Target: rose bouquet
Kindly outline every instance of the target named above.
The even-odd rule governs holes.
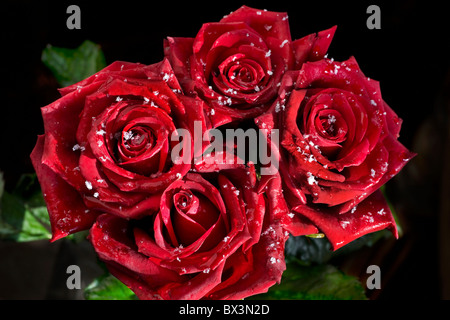
[[[241,299],[264,292],[280,281],[285,269],[285,245],[289,238],[315,234],[325,235],[334,251],[367,234],[388,228],[397,237],[397,225],[380,188],[400,170],[414,155],[398,141],[401,121],[383,99],[378,82],[365,76],[353,57],[343,62],[333,61],[327,55],[336,27],[292,41],[287,14],[255,9],[244,6],[217,22],[205,23],[193,38],[168,37],[163,43],[164,59],[151,65],[117,61],[80,81],[60,89],[61,98],[42,109],[45,133],[39,137],[31,156],[49,213],[53,241],[81,231],[89,230],[89,239],[98,256],[112,274],[142,299]],[[222,137],[228,132],[235,132],[231,140]]]

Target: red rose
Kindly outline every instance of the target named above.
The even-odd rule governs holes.
[[[383,197],[377,190],[397,173],[414,155],[397,140],[400,130],[401,120],[383,100],[378,82],[364,76],[354,58],[341,63],[326,59],[304,64],[301,70],[286,73],[280,89],[278,98],[271,108],[271,112],[257,119],[258,126],[265,128],[278,128],[280,132],[280,157],[279,173],[283,181],[284,195],[291,211],[284,219],[287,229],[295,235],[314,233],[319,230],[325,233],[335,249],[367,233],[390,227],[396,235],[396,225]]]
[[[184,162],[172,163],[171,151],[177,142],[171,138],[178,128],[192,129],[192,123],[196,120],[202,121],[202,102],[177,94],[180,88],[168,61],[148,66],[136,63],[116,62],[83,81],[60,90],[62,98],[41,109],[46,133],[40,136],[31,157],[48,206],[54,240],[90,227],[100,211],[126,218],[138,218],[158,211],[161,193],[168,185],[186,174],[190,168],[190,163]],[[193,154],[186,154],[190,160]]]
[[[272,203],[263,195],[256,192],[256,175],[253,165],[226,165],[222,166],[198,163],[195,167],[195,173],[189,173],[179,180],[172,182],[164,191],[159,204],[161,209],[154,216],[130,221],[111,215],[101,215],[90,231],[90,239],[98,255],[107,265],[111,273],[133,290],[140,299],[240,299],[265,291],[275,283],[280,281],[281,275],[285,268],[284,257],[284,245],[286,238],[282,229],[275,221],[270,213],[276,204]]]
[[[209,112],[214,127],[237,119],[252,118],[264,112],[271,103],[276,94],[280,80],[286,70],[298,69],[306,61],[313,61],[323,58],[330,44],[336,27],[292,41],[286,13],[281,13],[255,9],[244,6],[225,17],[220,22],[204,24],[195,38],[168,38],[165,42],[165,55],[169,59],[180,82],[186,94],[197,94],[209,103]]]

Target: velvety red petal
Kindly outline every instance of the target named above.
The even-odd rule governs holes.
[[[276,12],[251,8],[247,6],[243,6],[223,18],[220,22],[224,23],[237,22],[244,22],[250,27],[255,30],[265,38],[274,37],[274,38],[291,40],[290,30],[287,13],[283,12]]]
[[[318,32],[317,34],[311,34],[300,39],[293,41],[292,46],[293,44],[295,58],[296,62],[296,68],[299,69],[305,61],[314,61],[322,59],[326,54],[330,45],[337,27],[338,26],[333,26],[332,28]]]
[[[42,163],[42,158],[45,136],[42,135],[38,137],[37,143],[31,154],[31,160],[36,172],[47,206],[49,214],[52,232],[52,241],[54,241],[76,232],[85,230],[90,228],[99,213],[94,210],[89,210],[85,205],[82,198],[78,192],[56,173],[46,165]]]
[[[203,24],[196,36],[193,43],[193,52],[195,56],[196,54],[196,59],[205,58],[211,48],[218,37],[228,32],[237,30],[248,29],[248,25],[244,23],[240,22],[232,23],[226,23],[212,22]]]
[[[64,96],[74,91],[76,91],[86,86],[95,82],[103,83],[109,77],[124,73],[125,75],[136,74],[137,70],[141,69],[144,65],[136,63],[132,63],[123,61],[115,61],[103,69],[99,71],[91,76],[67,87],[59,89],[59,92]]]
[[[68,94],[49,105],[41,109],[44,123],[45,137],[44,148],[42,158],[42,162],[50,168],[68,183],[78,190],[82,190],[84,182],[82,177],[77,169],[78,165],[79,150],[76,149],[77,142],[75,138],[77,127],[77,121],[73,121],[78,118],[83,109],[85,96],[93,92],[98,89],[99,84],[94,83],[80,89],[72,92]]]
[[[178,282],[184,279],[174,272],[160,267],[155,264],[146,257],[134,250],[133,240],[130,236],[131,231],[128,227],[128,221],[111,215],[103,214],[97,220],[90,231],[89,239],[100,259],[105,262],[120,266],[122,270],[126,271],[128,274],[132,274],[134,279],[150,285],[154,290],[168,282]]]
[[[300,206],[294,209],[296,214],[300,214],[308,218],[318,227],[320,231],[324,233],[331,243],[334,250],[335,250],[366,234],[389,228],[397,238],[397,227],[388,205],[383,195],[380,191],[376,191],[362,202],[348,212],[340,214],[330,213],[325,209],[321,209],[304,206]]]
[[[282,274],[286,267],[284,257],[284,245],[287,238],[283,229],[278,225],[273,224],[269,226],[265,225],[259,242],[251,247],[252,263],[242,270],[239,265],[235,265],[232,275],[235,271],[239,276],[230,279],[226,286],[218,286],[217,289],[208,294],[207,298],[212,299],[217,299],[232,300],[243,299],[249,296],[265,292],[276,283],[281,281]],[[241,264],[245,265],[247,258],[243,256]],[[235,255],[243,255],[239,250]],[[229,282],[235,281],[234,284]]]

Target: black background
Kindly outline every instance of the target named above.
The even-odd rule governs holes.
[[[58,84],[40,60],[41,53],[47,44],[60,47],[75,48],[88,39],[101,45],[108,63],[118,60],[151,64],[163,59],[162,42],[168,36],[194,37],[203,23],[215,21],[244,4],[256,8],[288,12],[293,39],[337,25],[337,30],[328,55],[338,61],[354,56],[367,76],[380,81],[383,98],[404,121],[400,141],[419,155],[388,185],[398,210],[403,213],[413,239],[408,254],[398,267],[389,289],[381,298],[413,298],[419,295],[426,299],[450,298],[442,291],[449,286],[444,283],[442,265],[446,265],[441,251],[443,238],[442,230],[450,230],[449,225],[441,229],[442,215],[449,215],[442,203],[449,197],[448,189],[442,188],[443,180],[440,175],[448,159],[442,158],[450,140],[444,138],[448,127],[450,53],[448,14],[444,2],[418,1],[288,1],[284,0],[262,1],[146,1],[17,1],[7,0],[0,3],[1,42],[0,77],[0,170],[4,172],[7,189],[11,189],[21,174],[34,172],[29,158],[38,134],[44,133],[40,109],[58,98]],[[71,4],[77,4],[81,9],[81,30],[68,30],[66,26],[66,8]],[[375,3],[381,8],[381,30],[370,30],[366,27],[367,7]],[[0,269],[0,283],[10,275],[19,278],[20,266],[15,272],[10,268]],[[21,292],[12,293],[11,288],[4,289],[0,286],[0,298],[21,298]],[[12,258],[0,246],[0,262],[7,261],[13,266]],[[46,297],[28,293],[22,297]]]

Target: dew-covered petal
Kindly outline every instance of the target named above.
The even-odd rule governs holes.
[[[329,212],[325,209],[313,208],[309,206],[300,206],[295,208],[296,214],[300,214],[306,217],[316,225],[321,232],[323,232],[331,243],[334,250],[335,250],[366,234],[384,229],[390,229],[397,238],[397,227],[388,205],[383,195],[380,191],[376,191],[362,202],[345,213],[339,214]]]
[[[309,61],[314,61],[322,59],[326,54],[330,45],[337,27],[338,26],[334,26],[326,30],[321,31],[316,34],[311,34],[304,37],[300,39],[293,41],[292,45],[294,49],[295,58],[296,62],[296,69],[300,68],[304,62]]]
[[[36,172],[48,210],[49,214],[52,232],[52,241],[55,241],[68,235],[76,232],[89,229],[94,222],[99,212],[93,210],[89,210],[84,204],[83,199],[78,192],[56,173],[50,168],[42,162],[42,158],[45,138],[42,134],[38,139],[36,145],[31,154],[31,160]]]

